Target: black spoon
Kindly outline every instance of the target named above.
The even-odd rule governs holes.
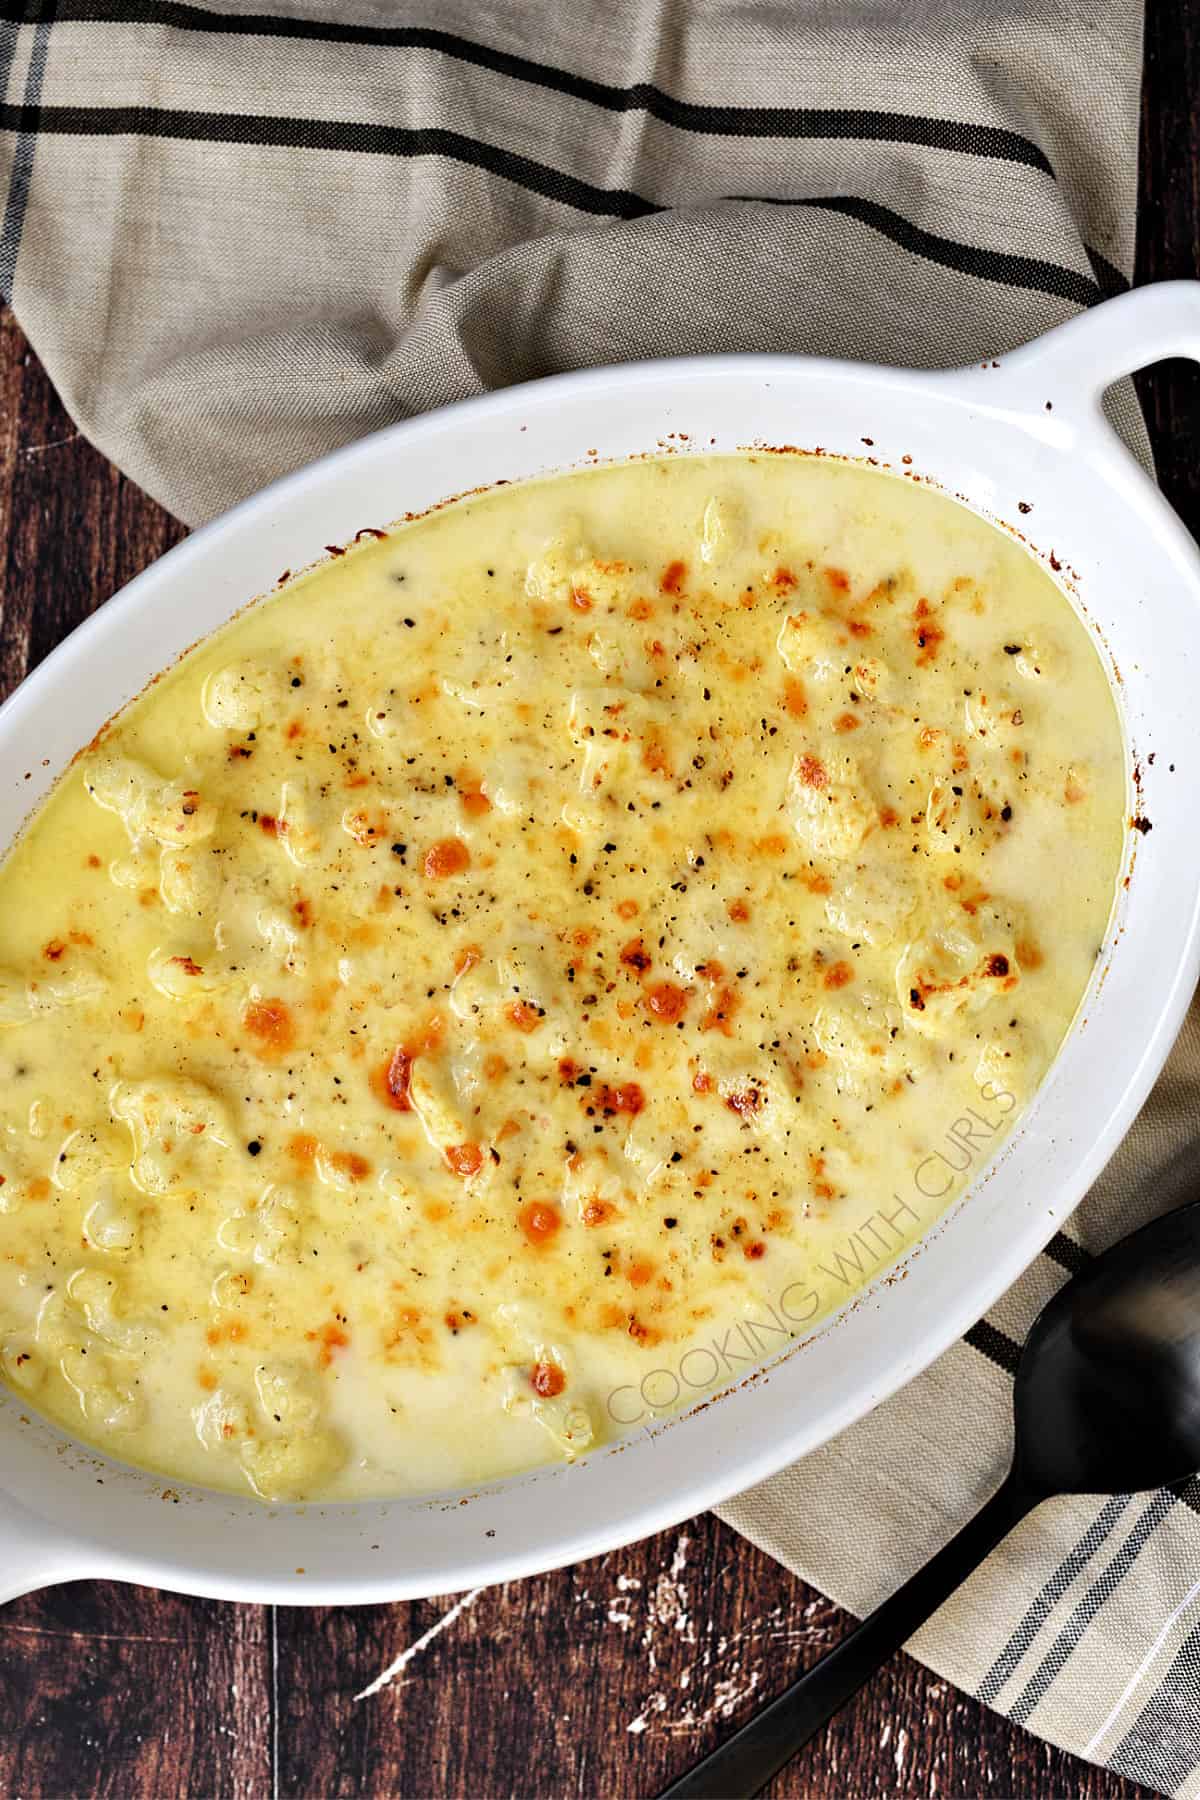
[[[1174,1483],[1200,1470],[1200,1205],[1199,1201],[1169,1213],[1117,1243],[1069,1281],[1045,1307],[1029,1332],[1014,1383],[1015,1445],[1011,1471],[994,1497],[934,1558],[812,1668],[719,1748],[663,1792],[662,1800],[750,1800],[917,1630],[1024,1516],[1046,1499],[1061,1494],[1124,1494]]]

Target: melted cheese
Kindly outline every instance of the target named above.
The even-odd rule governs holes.
[[[281,1499],[445,1489],[580,1451],[723,1382],[810,1327],[921,1233],[993,1151],[1054,1058],[1103,942],[1122,854],[1127,782],[1118,716],[1097,652],[1065,597],[1019,546],[949,500],[870,471],[792,457],[663,459],[499,491],[401,527],[314,570],[192,652],[123,714],[64,778],[0,871],[0,1367],[32,1405],[117,1456],[181,1478]]]

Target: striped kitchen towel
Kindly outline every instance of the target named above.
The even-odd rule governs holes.
[[[1137,0],[948,0],[936,7],[846,0],[570,0],[338,0],[0,0],[0,285],[82,431],[171,510],[194,524],[323,451],[429,406],[560,369],[679,351],[800,350],[929,366],[992,357],[1125,285],[1132,270],[1141,14]],[[1053,1503],[1029,1519],[917,1639],[931,1667],[1049,1739],[1168,1793],[1200,1795],[1200,1483],[1177,1495]],[[1113,1166],[1070,1224],[993,1314],[915,1383],[833,1444],[723,1509],[735,1526],[844,1604],[862,1610],[952,1533],[998,1481],[1008,1456],[1011,1369],[1029,1320],[1066,1273],[1175,1193],[1159,1176],[1194,1129],[1200,1094],[1200,1018],[1194,1016],[1155,1095]],[[1131,390],[1114,393],[1115,418],[1138,455],[1149,451]]]

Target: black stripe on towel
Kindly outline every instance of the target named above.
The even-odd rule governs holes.
[[[340,20],[291,18],[267,14],[227,15],[178,0],[64,0],[57,17],[72,22],[107,24],[159,24],[178,29],[233,35],[292,39],[403,50],[425,50],[574,98],[615,113],[641,111],[677,129],[716,136],[793,139],[818,138],[913,144],[956,153],[1019,163],[1054,176],[1044,152],[1029,138],[1003,127],[874,109],[738,106],[683,101],[646,82],[615,86],[442,30],[424,27],[351,24]]]
[[[439,156],[484,169],[559,203],[593,215],[632,219],[664,210],[659,204],[627,189],[602,188],[510,150],[440,127],[414,128],[352,121],[316,120],[235,113],[211,113],[142,107],[28,106],[0,106],[0,129],[71,136],[130,136],[406,157]],[[1016,288],[1049,293],[1087,307],[1101,296],[1093,278],[1040,259],[963,244],[928,231],[878,203],[853,196],[773,199],[769,197],[732,196],[756,204],[786,204],[834,212],[861,222],[910,252],[955,271]]]

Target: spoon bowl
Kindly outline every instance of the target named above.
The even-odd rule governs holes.
[[[1027,1337],[1014,1387],[1017,1475],[1027,1487],[1046,1496],[1062,1493],[1125,1493],[1172,1484],[1200,1469],[1200,1201],[1155,1220],[1121,1240],[1072,1279],[1044,1308]]]
[[[1200,1202],[1193,1201],[1157,1218],[1085,1264],[1045,1306],[1028,1334],[1014,1383],[1015,1445],[1010,1473],[992,1499],[924,1568],[734,1736],[664,1792],[660,1800],[728,1800],[755,1794],[914,1633],[1022,1518],[1047,1498],[1062,1494],[1124,1494],[1173,1484],[1200,1470]],[[1192,1152],[1177,1170],[1194,1194],[1199,1170]]]

